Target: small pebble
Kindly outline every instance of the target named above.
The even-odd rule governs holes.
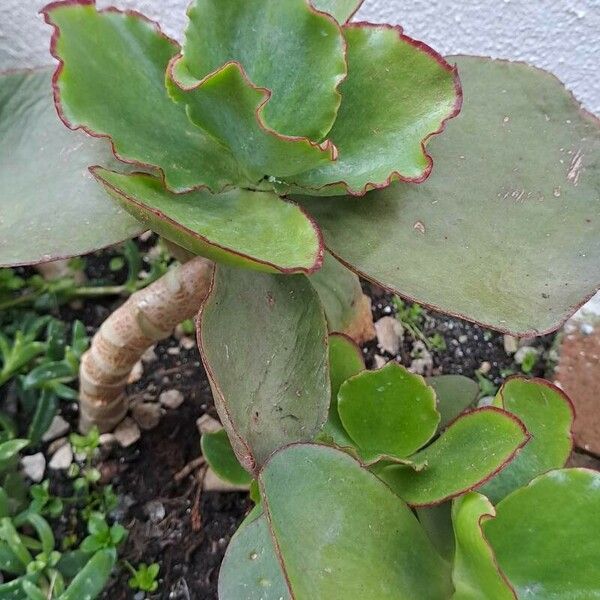
[[[208,414],[204,414],[196,421],[197,427],[201,435],[208,433],[213,433],[222,429],[221,423]]]
[[[189,350],[193,349],[196,345],[196,341],[192,338],[188,336],[186,336],[182,338],[181,337],[180,344],[185,350]]]
[[[57,451],[68,443],[68,438],[64,437],[63,437],[53,441],[48,447],[47,451],[47,455],[52,455],[56,453]]]
[[[513,336],[509,335],[504,335],[503,342],[505,352],[509,355],[512,355],[516,353],[518,349],[518,339]]]
[[[141,438],[141,431],[137,423],[132,418],[128,417],[114,430],[114,436],[119,444],[124,448],[126,448],[136,443]]]
[[[68,422],[60,415],[56,415],[52,421],[48,429],[42,437],[42,442],[50,442],[58,438],[65,436],[70,430],[70,426]]]
[[[68,469],[71,465],[74,457],[72,449],[70,444],[65,444],[55,452],[50,461],[48,465],[50,469],[55,470],[64,470]]]
[[[492,367],[490,362],[486,361],[485,361],[483,362],[482,362],[478,370],[482,375],[486,375],[490,372]]]
[[[177,409],[184,401],[184,397],[182,393],[178,390],[174,389],[171,389],[164,391],[160,394],[159,399],[160,403],[164,406],[170,409]]]
[[[144,363],[150,363],[156,361],[158,358],[155,351],[155,346],[150,346],[152,347],[147,348],[145,352],[142,354],[141,359]]]
[[[114,434],[110,433],[105,433],[100,435],[99,440],[100,445],[104,447],[112,447],[116,445],[118,443],[116,438]]]
[[[381,368],[387,364],[387,359],[380,355],[375,355],[374,358],[374,364],[376,369],[380,369]]]
[[[401,338],[403,334],[403,328],[401,323],[394,317],[390,316],[385,316],[374,323],[379,348],[384,351],[392,355],[396,355],[399,351]]]
[[[165,518],[166,514],[166,510],[163,503],[157,500],[151,500],[144,505],[143,510],[144,514],[145,514],[151,523],[157,523],[161,521]]]
[[[42,481],[45,473],[46,465],[46,460],[43,453],[40,452],[34,455],[24,456],[21,459],[21,464],[23,469],[23,473],[33,481],[33,482],[38,483]]]
[[[142,430],[150,430],[156,427],[160,422],[162,415],[162,409],[160,405],[156,403],[144,402],[140,402],[133,407],[131,411],[132,416],[138,424]]]

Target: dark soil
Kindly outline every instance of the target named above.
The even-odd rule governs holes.
[[[116,516],[129,531],[129,537],[121,552],[123,558],[134,564],[159,562],[160,566],[160,584],[158,592],[148,595],[133,592],[128,586],[129,573],[122,569],[102,596],[106,600],[121,600],[149,598],[156,600],[212,600],[217,598],[216,592],[219,566],[230,538],[252,505],[245,494],[202,493],[201,471],[195,470],[177,483],[175,475],[200,455],[200,441],[196,421],[204,412],[216,416],[209,387],[196,348],[186,350],[175,336],[155,347],[156,359],[145,364],[143,377],[129,389],[131,400],[156,400],[161,391],[176,388],[184,394],[185,401],[179,409],[166,413],[157,429],[143,433],[141,441],[131,448],[114,450],[104,457],[100,465],[104,480],[113,483],[121,500]],[[426,374],[458,373],[474,377],[476,370],[483,370],[492,385],[499,385],[503,377],[521,369],[505,351],[503,336],[467,322],[427,311],[420,330],[427,337],[437,333],[443,337],[447,349],[431,350],[432,365]],[[59,309],[58,314],[65,320],[82,319],[91,334],[123,299],[108,298]],[[107,265],[114,253],[106,252],[87,259],[88,277],[108,283],[120,283],[126,276],[125,271],[112,273]],[[394,314],[392,296],[366,283],[364,289],[372,297],[374,320]],[[528,343],[540,349],[541,357],[531,374],[543,376],[553,367],[549,358],[554,336],[547,336]],[[406,335],[398,356],[382,355],[387,360],[397,360],[407,365],[412,361],[415,339]],[[372,368],[377,354],[383,355],[374,340],[363,348],[367,365]],[[73,420],[75,415],[67,410],[67,418]]]

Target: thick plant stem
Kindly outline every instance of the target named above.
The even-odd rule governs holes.
[[[169,271],[165,275],[146,288],[135,293],[106,320],[94,336],[89,350],[83,355],[80,368],[80,429],[85,432],[95,425],[103,432],[112,430],[126,415],[128,406],[125,390],[130,372],[147,348],[170,335],[177,324],[196,315],[202,301],[208,293],[212,274],[212,262],[199,256]]]

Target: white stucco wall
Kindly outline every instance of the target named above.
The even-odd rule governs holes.
[[[600,114],[600,0],[458,0],[366,0],[356,19],[402,24],[407,34],[427,42],[442,53],[468,53],[523,60],[554,71],[589,109]],[[48,64],[48,30],[37,13],[46,0],[0,0],[0,69]],[[180,37],[185,21],[184,10],[190,0],[98,0],[99,5],[115,4],[120,7],[135,8],[160,22],[172,37]]]

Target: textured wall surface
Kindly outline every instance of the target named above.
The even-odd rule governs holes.
[[[442,53],[468,53],[523,60],[552,71],[561,78],[582,102],[594,112],[600,113],[600,0],[470,0],[463,2],[451,0],[366,0],[355,19],[402,24],[407,34],[427,42]],[[0,68],[10,68],[48,64],[48,30],[36,12],[45,4],[44,0],[0,0]],[[185,22],[184,10],[190,0],[115,0],[109,3],[122,7],[135,8],[160,21],[170,35],[179,38]],[[99,5],[110,4],[104,0],[98,0]]]

